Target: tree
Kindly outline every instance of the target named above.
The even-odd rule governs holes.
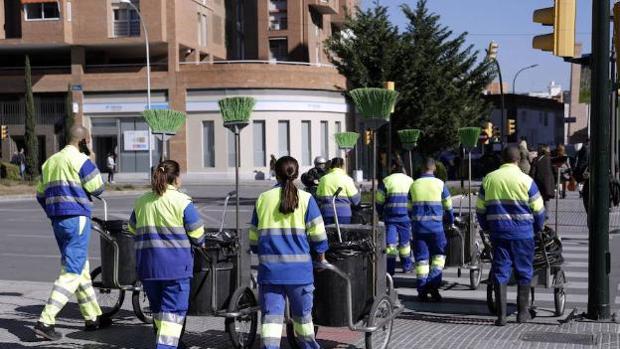
[[[36,124],[35,119],[35,108],[32,87],[31,68],[28,54],[25,59],[25,74],[26,96],[25,135],[26,174],[31,180],[35,178],[39,175],[38,160],[38,141],[35,128]]]
[[[420,128],[424,133],[420,141],[420,150],[427,154],[434,154],[444,148],[458,144],[457,129],[464,126],[477,126],[488,110],[488,105],[482,98],[482,92],[494,77],[491,62],[478,59],[478,54],[471,45],[465,46],[466,33],[456,35],[448,28],[440,24],[438,15],[429,12],[426,6],[426,0],[419,0],[414,10],[407,5],[400,6],[408,21],[408,25],[402,33],[390,22],[386,8],[375,2],[374,8],[363,11],[357,7],[355,16],[347,18],[343,30],[329,38],[325,44],[331,61],[348,80],[349,88],[366,87],[381,87],[387,81],[395,81],[400,95],[392,120],[392,138],[395,144],[394,150],[398,144],[397,130],[407,128]]]
[[[73,126],[75,122],[75,119],[73,111],[73,103],[71,85],[69,85],[66,98],[66,111],[64,123],[64,145],[69,144],[70,140],[70,131]]]
[[[465,46],[466,32],[456,35],[447,27],[441,25],[439,16],[428,11],[425,0],[419,0],[415,9],[403,4],[401,7],[409,23],[401,38],[401,48],[399,62],[408,62],[402,65],[402,72],[397,79],[397,88],[401,93],[396,112],[392,120],[395,129],[410,128],[420,128],[424,133],[419,146],[426,154],[434,154],[446,147],[452,147],[458,144],[457,130],[461,127],[470,126],[478,126],[487,113],[489,106],[482,98],[482,91],[494,79],[493,65],[487,60],[478,61],[478,51],[474,51],[472,45]]]
[[[357,7],[355,17],[347,16],[343,29],[335,33],[326,41],[325,46],[331,62],[335,65],[341,74],[347,77],[350,88],[365,87],[382,87],[384,82],[395,78],[395,65],[393,59],[398,51],[399,41],[398,28],[391,23],[387,14],[387,8],[379,5],[375,0],[375,7],[364,11]]]

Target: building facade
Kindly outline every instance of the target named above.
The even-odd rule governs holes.
[[[133,6],[116,0],[0,0],[0,22],[0,74],[0,108],[3,123],[9,126],[10,141],[2,143],[2,158],[6,159],[22,144],[23,134],[24,57],[28,55],[32,63],[33,89],[37,103],[37,132],[44,145],[40,151],[44,160],[61,146],[64,114],[73,112],[77,121],[91,129],[94,150],[100,163],[108,153],[116,154],[120,173],[147,173],[149,165],[147,127],[140,114],[146,107],[147,77],[144,26],[147,30],[150,53],[151,108],[173,108],[188,114],[187,124],[170,140],[170,156],[181,163],[184,171],[221,177],[233,175],[230,132],[223,128],[216,100],[227,96],[250,95],[258,100],[251,124],[242,132],[241,163],[243,177],[252,178],[268,173],[269,157],[289,154],[297,157],[304,166],[311,167],[311,159],[318,155],[333,156],[337,154],[334,133],[346,129],[348,107],[342,92],[346,87],[346,80],[327,61],[321,42],[344,22],[344,8],[352,8],[350,1],[327,0],[303,1],[261,0],[254,1],[154,0],[131,0]],[[159,142],[153,141],[153,161],[157,160],[161,151]],[[67,92],[72,96],[73,104],[66,104]]]

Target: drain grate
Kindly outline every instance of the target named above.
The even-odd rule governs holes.
[[[565,344],[586,345],[595,345],[597,342],[597,337],[592,334],[575,334],[571,333],[549,332],[536,332],[533,331],[529,332],[524,332],[520,337],[521,341],[534,342],[557,343]]]

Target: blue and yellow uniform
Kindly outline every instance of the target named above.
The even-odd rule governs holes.
[[[351,206],[358,206],[361,202],[361,195],[352,178],[348,176],[344,170],[339,168],[334,168],[321,178],[319,184],[316,194],[320,202],[320,208],[325,224],[334,224],[334,212],[332,204],[332,200],[338,188],[342,188],[342,190],[336,199],[336,213],[340,224],[348,224],[351,222],[352,212]]]
[[[279,211],[282,190],[279,186],[259,195],[253,214],[250,229],[251,250],[258,255],[259,262],[258,271],[259,294],[262,314],[262,326],[261,330],[262,348],[272,349],[279,348],[283,326],[285,305],[285,298],[289,299],[295,334],[301,348],[308,349],[320,348],[315,340],[312,314],[314,283],[311,250],[318,254],[324,253],[328,248],[327,237],[320,211],[314,199],[309,193],[298,190],[299,206],[293,213],[284,214]]]
[[[56,240],[62,256],[61,261],[61,273],[55,283],[49,299],[41,315],[40,322],[46,325],[54,325],[56,316],[68,301],[70,296],[76,293],[81,313],[86,321],[96,321],[101,312],[96,300],[96,296],[91,284],[88,261],[88,246],[91,229],[91,205],[90,196],[99,196],[104,190],[103,181],[95,164],[85,155],[72,145],[68,145],[62,150],[49,158],[44,164],[42,170],[42,176],[37,186],[37,199],[51,220]]]
[[[399,254],[404,272],[409,272],[412,267],[410,239],[411,241],[411,221],[408,213],[410,198],[410,189],[413,182],[412,178],[403,173],[395,173],[383,179],[379,185],[376,198],[377,209],[380,217],[385,221],[386,229],[387,263],[388,273],[394,276],[397,256]]]
[[[144,286],[154,317],[154,321],[157,331],[157,349],[166,349],[177,348],[182,331],[189,300],[190,280],[193,275],[193,260],[192,245],[202,246],[204,242],[204,224],[190,197],[180,192],[172,185],[168,185],[162,197],[153,192],[145,194],[136,200],[134,210],[130,216],[129,229],[135,236],[136,262],[138,275]]]
[[[488,174],[483,180],[476,206],[478,222],[483,230],[490,231],[493,248],[493,259],[492,272],[494,280],[497,284],[507,284],[510,279],[513,267],[515,269],[518,285],[529,285],[533,276],[534,240],[534,233],[543,230],[545,216],[543,200],[533,179],[521,171],[516,164],[504,164],[499,169]]]
[[[423,174],[419,179],[415,180],[411,187],[410,193],[411,199],[411,214],[414,245],[414,257],[416,261],[417,288],[420,296],[431,290],[436,290],[440,287],[442,278],[442,271],[445,265],[445,248],[447,243],[444,231],[444,221],[451,226],[454,222],[454,218],[451,197],[448,189],[444,182],[430,174]]]

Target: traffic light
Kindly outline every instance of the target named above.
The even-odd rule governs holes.
[[[3,140],[7,139],[8,138],[8,134],[7,125],[1,125],[0,130],[0,139]]]
[[[554,0],[554,6],[552,7],[535,10],[533,14],[533,22],[548,26],[553,26],[553,33],[533,37],[533,48],[551,52],[555,55],[561,57],[575,57],[575,37],[576,15],[576,0]]]
[[[367,146],[368,145],[372,142],[373,138],[373,134],[372,130],[368,129],[364,131],[364,142]]]
[[[512,135],[516,133],[516,120],[514,119],[507,119],[508,122],[507,127],[507,133],[508,135]]]
[[[496,60],[499,47],[498,43],[491,41],[487,50],[487,58],[492,61],[492,60]]]

